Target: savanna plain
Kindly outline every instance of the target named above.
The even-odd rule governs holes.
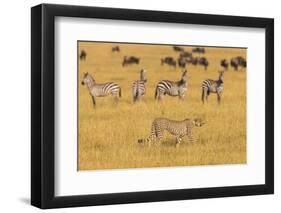
[[[207,103],[203,104],[201,98],[203,80],[208,79],[218,80],[218,71],[222,70],[220,59],[228,59],[238,56],[246,57],[246,48],[227,48],[205,47],[206,53],[200,55],[207,58],[209,62],[209,68],[205,71],[203,66],[187,65],[188,83],[185,100],[181,100],[177,97],[165,96],[161,102],[154,99],[156,84],[161,80],[180,80],[182,71],[180,67],[174,68],[168,65],[161,65],[160,59],[169,56],[178,58],[179,53],[175,52],[171,45],[159,45],[137,44],[90,42],[78,42],[78,56],[83,49],[87,54],[87,59],[82,61],[78,59],[78,170],[84,170],[157,167],[213,165],[224,164],[246,164],[246,69],[235,71],[230,67],[224,74],[224,89],[221,104],[218,106],[216,94],[211,94]],[[137,143],[138,139],[149,137],[152,121],[159,116],[175,120],[183,120],[187,118],[201,118],[205,121],[205,125],[193,129],[193,134],[196,141],[191,144],[185,136],[180,146],[176,147],[175,137],[166,133],[160,144],[149,146]],[[97,105],[94,109],[91,97],[87,88],[81,84],[84,72],[87,72],[93,76],[97,83],[116,82],[121,86],[122,96],[116,106],[112,96],[96,98]],[[133,104],[132,93],[132,82],[139,79],[139,73],[142,68],[146,70],[147,81],[146,88],[146,94],[140,102]],[[140,63],[121,67],[124,55],[129,56],[133,55],[140,58]],[[117,44],[120,48],[120,52],[112,52],[111,48]],[[181,46],[187,51],[191,52],[192,46]],[[199,53],[193,54],[200,57]]]

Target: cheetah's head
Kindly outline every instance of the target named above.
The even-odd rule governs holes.
[[[194,126],[200,127],[204,125],[206,123],[204,122],[203,121],[201,118],[196,118],[192,121],[194,122]]]

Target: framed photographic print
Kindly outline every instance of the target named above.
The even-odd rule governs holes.
[[[31,204],[41,208],[52,208],[129,203],[268,194],[273,194],[274,188],[274,20],[269,18],[261,18],[122,9],[42,4],[31,8],[31,59],[32,132],[31,149]]]

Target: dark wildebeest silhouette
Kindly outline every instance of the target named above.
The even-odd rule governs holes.
[[[237,58],[239,65],[245,68],[247,67],[247,64],[246,59],[240,56],[237,57]]]
[[[179,52],[183,52],[184,50],[184,48],[177,46],[173,46],[174,51]]]
[[[182,68],[185,68],[187,63],[187,62],[186,58],[183,57],[179,57],[178,60],[178,66]]]
[[[185,51],[184,51],[180,53],[180,57],[192,57],[192,53]]]
[[[128,56],[130,57],[124,56],[123,62],[122,65],[123,67],[127,65],[134,64],[139,64],[140,60],[141,59],[134,56]]]
[[[200,53],[204,54],[205,52],[205,48],[201,47],[195,47],[197,48],[193,48],[192,51],[192,52],[196,53]]]
[[[81,61],[84,60],[86,60],[87,53],[83,50],[82,50],[79,57]]]
[[[197,65],[198,63],[198,58],[196,57],[190,57],[189,61],[188,59],[189,63],[191,63],[193,65]]]
[[[175,68],[176,68],[176,64],[177,64],[176,60],[172,57],[164,57],[166,58],[162,58],[161,61],[161,65],[162,65],[166,64],[174,67]]]
[[[207,70],[209,63],[207,59],[208,58],[203,57],[199,57],[201,58],[198,58],[198,64],[204,66],[204,69]]]
[[[241,68],[246,68],[247,64],[245,59],[243,57],[239,56],[236,57],[231,59],[230,63],[231,67],[233,67],[235,71],[237,71],[239,66],[243,67]]]
[[[120,52],[120,50],[119,46],[116,46],[112,47],[112,52]]]
[[[226,59],[222,59],[224,60],[221,60],[220,64],[226,71],[228,69],[229,63]]]

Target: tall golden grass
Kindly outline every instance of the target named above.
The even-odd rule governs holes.
[[[78,101],[78,170],[125,168],[161,167],[224,164],[239,164],[246,163],[246,70],[236,72],[231,69],[225,72],[224,81],[224,91],[221,104],[217,104],[216,95],[211,93],[208,103],[202,104],[201,99],[201,87],[202,81],[209,78],[214,80],[218,78],[218,71],[221,70],[220,60],[224,58],[229,59],[238,55],[246,58],[246,49],[232,48],[206,48],[206,56],[210,63],[207,72],[203,67],[191,65],[187,67],[188,73],[188,89],[185,101],[181,101],[176,97],[165,96],[161,104],[154,100],[155,85],[162,79],[179,80],[181,75],[181,69],[160,65],[160,58],[167,56],[177,57],[178,53],[174,53],[171,46],[163,45],[118,44],[121,49],[121,53],[111,53],[111,47],[117,44],[111,43],[79,42],[78,53],[83,49],[87,52],[87,61],[79,61],[78,70]],[[194,137],[198,140],[190,144],[186,137],[179,147],[175,148],[175,138],[167,133],[163,139],[160,145],[145,146],[137,143],[137,139],[146,137],[150,134],[151,122],[158,117],[164,117],[176,120],[199,117],[203,118],[207,123],[201,128],[194,128]],[[97,106],[94,110],[92,100],[86,87],[80,84],[84,72],[89,72],[95,78],[98,83],[113,81],[119,84],[122,89],[122,97],[116,107],[111,96],[97,98]],[[141,103],[133,104],[132,97],[132,81],[139,79],[139,70],[144,67],[147,71],[147,92]],[[128,66],[123,68],[121,64],[124,55],[133,55],[141,58],[140,64]],[[192,47],[186,46],[185,49],[190,51]]]

